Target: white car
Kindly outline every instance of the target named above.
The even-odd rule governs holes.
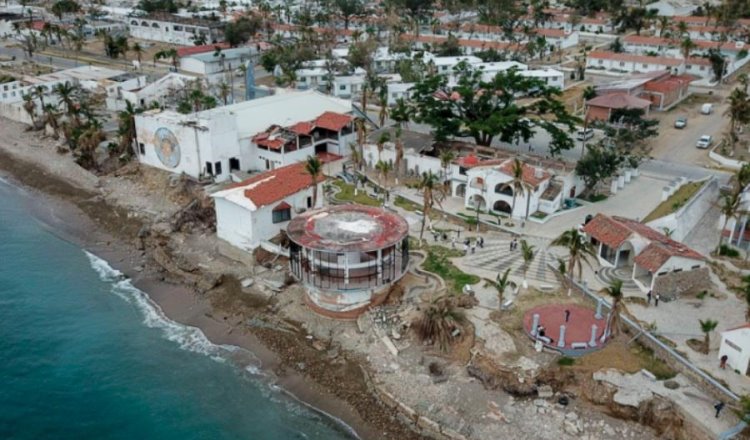
[[[697,149],[698,148],[705,149],[709,148],[712,142],[712,137],[709,135],[702,135],[696,144]]]

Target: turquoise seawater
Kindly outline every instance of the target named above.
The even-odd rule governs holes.
[[[168,321],[148,298],[102,260],[61,239],[30,215],[22,192],[0,181],[0,440],[75,439],[180,440],[203,439],[353,439],[346,429],[277,391],[247,360],[252,355],[239,353],[231,347],[213,346],[199,330]],[[232,359],[240,357],[246,360],[241,367]]]

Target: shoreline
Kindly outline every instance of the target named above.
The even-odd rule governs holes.
[[[128,235],[134,236],[140,228],[137,224],[114,231],[110,230],[117,224],[108,224],[106,216],[91,215],[110,208],[116,217],[118,206],[113,206],[103,197],[87,188],[82,188],[67,181],[61,176],[47,169],[41,164],[18,157],[0,145],[0,176],[6,175],[9,184],[24,192],[30,214],[49,228],[52,233],[99,257],[130,279],[133,285],[147,295],[162,311],[166,317],[180,324],[198,328],[212,344],[231,345],[245,349],[260,361],[262,370],[272,374],[270,382],[280,388],[281,392],[348,432],[354,431],[355,436],[364,440],[383,438],[383,431],[362,417],[351,404],[335,395],[316,380],[286,365],[281,353],[275,350],[245,326],[241,328],[242,318],[219,310],[207,299],[184,283],[167,281],[158,271],[144,269],[138,265],[145,259],[145,252],[137,250],[133,244],[126,241]],[[400,424],[417,438],[423,438],[401,422],[393,420],[392,424]],[[63,156],[60,161],[69,159]]]

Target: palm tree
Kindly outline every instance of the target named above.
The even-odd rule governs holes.
[[[382,177],[382,181],[383,185],[387,184],[388,174],[390,170],[391,172],[392,167],[391,162],[379,160],[376,165],[376,169]]]
[[[315,155],[311,155],[307,157],[305,165],[305,169],[306,173],[310,175],[313,190],[312,201],[312,207],[315,208],[317,203],[318,189],[318,182],[322,173],[322,164],[319,158]]]
[[[136,43],[133,43],[130,49],[131,51],[132,52],[136,54],[136,58],[139,64],[141,63],[142,53],[143,55],[143,49],[139,43],[135,42]]]
[[[377,142],[378,158],[379,163],[381,160],[382,152],[384,148],[384,144],[390,141],[390,136],[388,132],[382,132]]]
[[[523,279],[524,288],[528,288],[527,277],[527,273],[530,266],[535,256],[534,246],[529,244],[526,240],[521,240],[521,250],[523,261]]]
[[[413,323],[413,327],[420,340],[429,342],[438,345],[442,351],[447,351],[451,344],[456,338],[455,333],[455,329],[461,329],[466,319],[462,311],[459,310],[455,303],[455,299],[445,296],[441,296],[432,301],[428,306],[423,309],[421,313]]]
[[[393,109],[390,110],[390,116],[393,121],[395,121],[397,127],[402,127],[408,123],[411,117],[411,110],[406,102],[403,98],[396,99],[396,104]]]
[[[359,147],[359,155],[363,162],[364,158],[363,146],[367,139],[367,134],[368,130],[367,121],[363,118],[356,118],[354,121],[354,126],[356,130],[357,134],[357,144]]]
[[[59,138],[59,130],[60,130],[58,118],[60,114],[57,110],[57,107],[51,104],[46,104],[43,109],[45,117],[45,124],[48,124],[53,130],[55,139]]]
[[[710,348],[710,332],[714,331],[718,324],[718,321],[709,319],[705,320],[699,320],[700,326],[701,326],[701,330],[704,334],[704,353],[708,355]]]
[[[736,142],[738,126],[741,126],[750,122],[750,100],[747,92],[745,91],[745,87],[736,87],[729,96],[729,106],[723,116],[730,117],[730,139],[733,148]]]
[[[379,120],[379,126],[382,127],[384,126],[385,122],[389,115],[388,98],[388,92],[387,85],[383,84],[380,88],[378,96],[379,100],[378,104],[380,108],[378,116]]]
[[[723,235],[730,219],[736,218],[740,200],[740,194],[736,192],[723,195],[722,200],[722,204],[720,208],[720,212],[724,217],[723,227],[722,227],[718,245],[716,251],[718,253],[723,242]],[[729,236],[730,242],[731,243],[732,231]]]
[[[435,196],[435,192],[438,186],[438,177],[430,170],[423,173],[417,186],[418,190],[422,191],[423,198],[422,211],[423,212],[419,238],[421,243],[423,239],[423,235],[427,218],[430,216],[431,210],[436,201]]]
[[[125,154],[128,158],[137,150],[136,128],[135,121],[135,116],[143,110],[134,107],[130,101],[126,101],[126,108],[118,113],[118,133],[120,137],[119,150],[115,153],[119,155]]]
[[[159,51],[154,54],[154,63],[160,59],[170,59],[173,67],[174,71],[177,71],[177,66],[178,54],[176,48],[172,48]]]
[[[439,156],[441,164],[441,168],[443,169],[443,180],[446,181],[448,180],[448,169],[450,165],[455,158],[455,154],[450,148],[446,148],[441,151]]]
[[[511,168],[511,175],[512,179],[510,183],[513,193],[511,212],[511,218],[515,213],[515,206],[518,194],[520,191],[524,196],[529,186],[525,181],[523,176],[524,170],[524,163],[518,158],[514,158]],[[526,214],[528,217],[528,212]]]
[[[690,54],[692,50],[696,48],[696,44],[688,37],[685,37],[680,44],[680,46],[682,53],[684,59],[687,60],[690,58]]]
[[[605,333],[613,336],[619,333],[620,329],[621,314],[626,311],[623,301],[623,294],[622,289],[623,281],[619,279],[614,279],[607,288],[603,290],[612,298],[612,305],[608,321],[606,326]]]
[[[395,133],[395,151],[396,155],[394,163],[394,168],[397,180],[401,172],[402,165],[404,153],[404,147],[403,143],[401,139],[402,131],[400,127],[397,127]]]
[[[224,106],[228,105],[228,98],[231,92],[229,84],[225,81],[221,81],[218,86],[219,95],[222,99]]]
[[[26,112],[30,116],[32,124],[32,128],[36,126],[36,104],[34,103],[33,96],[29,93],[23,95],[24,104],[23,107]]]
[[[356,171],[358,171],[361,169],[362,159],[359,149],[357,147],[356,143],[350,141],[349,145],[351,156],[351,160],[353,164]]]
[[[63,83],[59,83],[54,86],[53,91],[57,96],[60,102],[64,104],[66,108],[66,114],[71,117],[76,114],[76,110],[75,96],[78,90],[76,86],[67,81]]]
[[[486,280],[484,287],[493,287],[497,290],[498,296],[499,304],[502,305],[505,291],[510,286],[509,275],[511,269],[509,267],[502,275],[502,277],[500,273],[497,274],[495,281],[490,280]]]
[[[659,32],[658,36],[663,37],[665,32],[667,32],[670,28],[671,30],[671,22],[668,16],[662,16],[660,17],[659,18]]]
[[[576,266],[578,269],[578,275],[579,281],[582,277],[582,264],[585,263],[591,267],[589,257],[596,257],[596,253],[590,242],[579,232],[577,228],[571,228],[563,233],[551,242],[551,246],[559,246],[567,248],[569,253],[569,257],[567,267],[568,271],[572,276],[575,272]]]
[[[39,99],[40,104],[39,108],[43,109],[45,108],[45,104],[44,97],[46,93],[46,89],[44,85],[37,85],[32,88],[32,92],[35,97]]]

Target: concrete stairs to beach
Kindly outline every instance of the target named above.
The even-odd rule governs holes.
[[[463,257],[464,263],[469,266],[473,266],[502,274],[509,268],[511,269],[510,275],[518,279],[523,279],[523,260],[520,248],[510,252],[511,239],[488,239],[482,248],[477,247],[475,253]],[[548,263],[557,264],[557,255],[549,253],[542,246],[535,246],[536,255],[529,267],[527,274],[527,279],[530,284],[537,286],[557,286],[559,283],[553,271],[549,269]],[[459,243],[457,247],[462,248],[463,244]]]

